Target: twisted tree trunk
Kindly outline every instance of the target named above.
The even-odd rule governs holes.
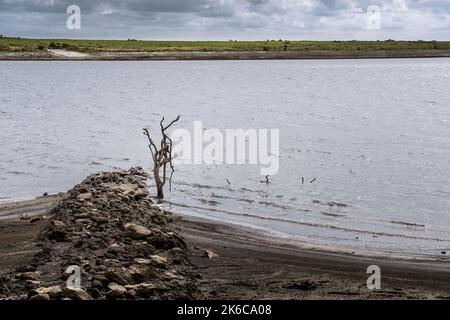
[[[164,186],[166,182],[167,176],[167,165],[169,165],[171,172],[169,178],[169,184],[171,190],[171,182],[174,171],[174,167],[172,163],[173,156],[172,155],[172,141],[166,133],[167,129],[180,119],[180,115],[176,119],[171,122],[166,126],[164,126],[164,116],[160,123],[160,128],[162,137],[159,149],[152,139],[148,129],[144,128],[143,131],[144,135],[146,135],[149,141],[149,145],[148,146],[151,152],[153,163],[153,174],[157,191],[157,199],[164,199]]]

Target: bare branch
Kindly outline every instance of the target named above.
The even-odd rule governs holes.
[[[170,166],[171,172],[169,178],[169,190],[171,190],[172,178],[175,170],[172,162],[173,158],[172,153],[172,147],[173,143],[169,136],[166,133],[166,129],[167,130],[176,122],[180,120],[180,116],[176,116],[178,117],[165,126],[164,123],[164,116],[160,122],[160,128],[162,136],[159,150],[156,145],[152,139],[148,129],[143,129],[144,133],[147,137],[149,141],[149,148],[151,152],[152,156],[153,164],[153,172],[158,193],[158,198],[162,199],[164,197],[163,192],[163,188],[166,182],[167,176],[167,166]],[[160,170],[162,167],[162,178]]]

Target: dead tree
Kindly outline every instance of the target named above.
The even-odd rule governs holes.
[[[157,199],[164,199],[164,186],[166,182],[167,178],[167,168],[169,167],[171,171],[169,177],[169,190],[171,190],[171,182],[174,171],[174,167],[172,162],[173,158],[172,151],[172,141],[166,133],[167,130],[176,122],[180,119],[180,115],[166,126],[164,124],[164,116],[160,122],[160,128],[162,137],[159,149],[152,139],[148,129],[144,128],[143,133],[147,136],[149,143],[148,147],[149,147],[152,156],[153,164],[153,173],[157,190]]]

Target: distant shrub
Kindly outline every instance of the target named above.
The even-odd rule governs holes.
[[[38,45],[37,49],[38,47],[38,50],[45,50],[48,48],[46,46],[42,45]]]
[[[61,45],[54,42],[50,42],[48,46],[49,49],[60,49],[61,47]]]
[[[263,46],[262,49],[264,51],[269,51],[270,49],[270,47],[268,46]]]

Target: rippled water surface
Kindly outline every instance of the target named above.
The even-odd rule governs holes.
[[[155,127],[163,114],[170,119],[181,113],[182,119],[176,126],[192,130],[194,121],[201,120],[205,128],[280,128],[280,172],[267,184],[261,183],[258,166],[178,166],[174,177],[172,193],[167,192],[168,207],[177,212],[259,227],[291,237],[326,245],[386,251],[435,254],[450,248],[450,59],[418,59],[411,60],[279,61],[123,62],[0,62],[0,201],[31,198],[46,192],[52,193],[67,190],[90,173],[139,165],[149,169],[151,165],[145,138],[140,131],[144,127]]]

